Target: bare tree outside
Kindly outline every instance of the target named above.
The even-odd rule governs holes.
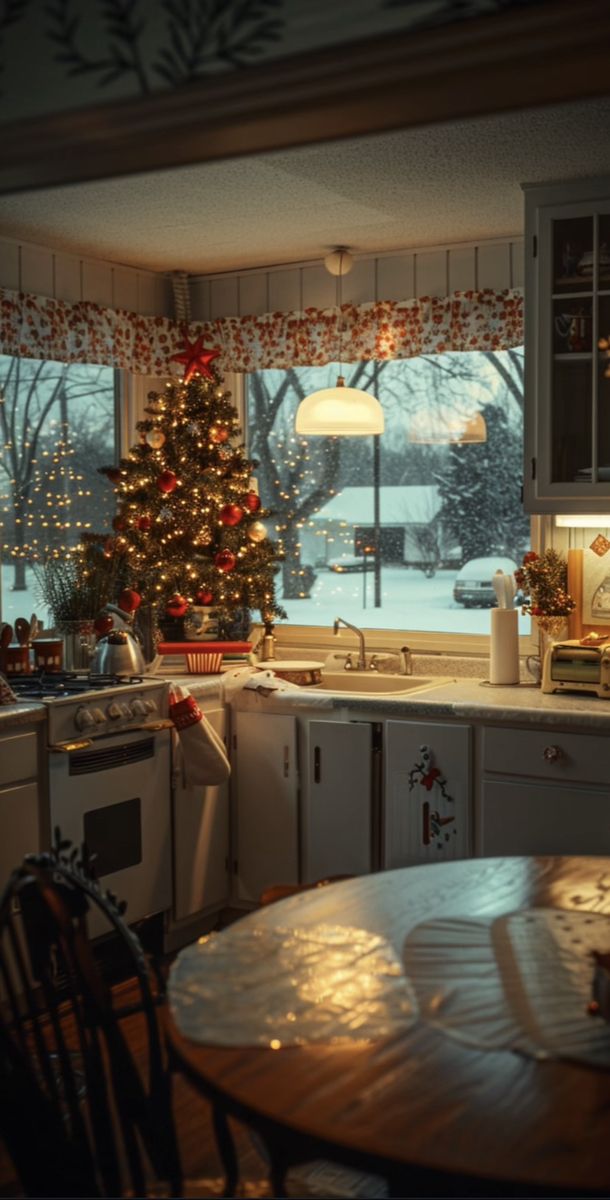
[[[0,356],[0,431],[2,438],[2,455],[0,459],[0,520],[3,560],[14,563],[13,591],[27,589],[26,569],[28,564],[49,554],[61,554],[67,545],[74,545],[83,530],[105,518],[101,507],[103,492],[95,469],[114,447],[115,431],[114,374],[110,368],[87,365],[68,365],[52,361]]]

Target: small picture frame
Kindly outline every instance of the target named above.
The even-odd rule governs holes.
[[[576,609],[569,617],[569,635],[573,638],[581,638],[591,633],[610,636],[610,554],[599,555],[590,549],[575,549],[568,551],[568,590],[576,602]]]

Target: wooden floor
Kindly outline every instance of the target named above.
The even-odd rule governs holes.
[[[178,1133],[185,1183],[185,1196],[223,1196],[223,1180],[220,1163],[216,1151],[208,1103],[191,1088],[183,1078],[176,1077],[173,1088],[175,1120]],[[232,1127],[239,1156],[241,1182],[238,1194],[245,1197],[271,1197],[264,1161],[256,1150],[247,1130],[233,1122]],[[0,1140],[0,1197],[20,1197],[22,1193],[10,1160]],[[123,1027],[136,1060],[144,1062],[145,1046],[143,1018],[137,1014],[125,1021]],[[118,1002],[126,1004],[137,995],[131,985],[127,982],[113,989],[120,998]]]

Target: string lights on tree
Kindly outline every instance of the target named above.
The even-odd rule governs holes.
[[[222,631],[229,638],[238,616],[257,609],[266,624],[285,614],[275,599],[274,576],[277,570],[277,550],[263,522],[270,514],[262,508],[253,474],[256,464],[245,455],[237,412],[214,361],[219,352],[205,350],[201,337],[192,343],[185,337],[182,351],[170,357],[185,366],[181,381],[168,383],[164,392],[149,392],[144,419],[137,423],[139,439],[119,465],[101,468],[114,487],[118,505],[109,552],[125,556],[131,582],[145,603],[152,604],[159,619],[183,617],[191,604],[214,608]]]

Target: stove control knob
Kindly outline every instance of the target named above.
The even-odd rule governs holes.
[[[155,701],[149,698],[144,699],[145,710],[151,713],[156,711],[157,707]]]
[[[93,718],[96,724],[104,724],[106,721],[106,717],[103,711],[98,707],[96,707],[91,710]]]
[[[106,711],[107,717],[111,720],[115,720],[120,719],[121,715],[121,711],[120,706],[115,700],[107,706]]]
[[[131,712],[133,716],[142,716],[146,714],[146,708],[144,702],[140,698],[135,698],[131,703]]]
[[[95,724],[95,719],[90,709],[83,706],[80,706],[75,715],[75,724],[78,730],[86,730]]]

